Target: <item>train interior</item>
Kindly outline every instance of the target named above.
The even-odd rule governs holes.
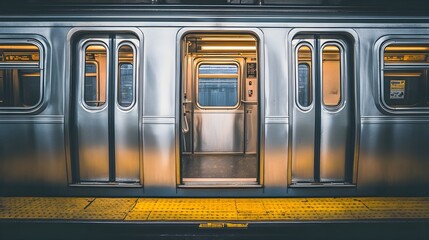
[[[386,47],[384,51],[384,73],[383,71],[384,79],[382,96],[382,99],[387,106],[393,109],[398,109],[409,108],[420,109],[429,106],[429,93],[428,70],[426,66],[429,62],[429,46],[426,44],[393,44]]]
[[[260,179],[259,137],[259,95],[257,38],[250,34],[190,33],[183,37],[182,46],[182,67],[181,132],[180,185],[185,186],[218,186],[223,185],[258,186]]]
[[[0,61],[4,66],[0,70],[0,107],[24,107],[24,108],[33,106],[38,104],[41,99],[40,84],[40,76],[41,72],[39,64],[39,50],[37,46],[30,44],[3,45],[0,46]]]

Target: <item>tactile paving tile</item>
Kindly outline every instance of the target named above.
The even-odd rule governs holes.
[[[429,219],[429,198],[313,198],[182,198],[84,198],[18,197],[0,197],[0,219],[42,219],[99,220],[126,221],[308,221],[368,219]]]
[[[150,221],[158,221],[177,220],[182,221],[205,220],[235,220],[236,218],[235,201],[227,199],[159,199],[154,206],[153,211],[149,214],[148,219]],[[129,214],[133,214],[134,210],[133,211]]]
[[[95,200],[82,211],[81,211],[79,215],[74,218],[79,219],[92,219],[113,220],[124,220],[127,214],[137,202],[137,199],[133,198],[96,198]]]
[[[45,197],[41,198],[0,198],[0,206],[7,206],[2,208],[0,218],[29,219],[72,219],[79,214],[79,212],[85,208],[93,199],[89,198],[58,198]]]

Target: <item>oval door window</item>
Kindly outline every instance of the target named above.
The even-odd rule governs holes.
[[[127,108],[131,106],[134,101],[134,88],[135,90],[134,83],[134,51],[132,47],[127,45],[123,45],[119,48],[118,55],[119,53],[118,63],[118,67],[119,71],[118,76],[118,104],[122,107]]]
[[[298,52],[298,68],[297,73],[298,71],[297,80],[298,102],[299,106],[304,107],[309,107],[312,103],[312,81],[311,77],[312,53],[311,48],[305,45],[299,47]]]
[[[325,106],[334,107],[339,105],[341,101],[341,56],[340,47],[333,45],[328,45],[322,48],[322,83],[323,103]]]
[[[85,52],[85,66],[84,89],[84,101],[87,106],[92,107],[100,107],[104,106],[106,102],[107,88],[107,51],[106,47],[100,44],[91,44],[86,47]]]

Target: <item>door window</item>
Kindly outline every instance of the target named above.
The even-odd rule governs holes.
[[[106,80],[107,78],[107,64],[108,60],[107,55],[107,50],[105,46],[100,44],[91,44],[86,47],[85,52],[85,66],[84,89],[84,101],[87,106],[92,107],[100,107],[104,106],[106,102],[107,86]]]
[[[299,47],[298,52],[298,74],[297,81],[298,79],[297,88],[298,94],[297,92],[298,102],[299,106],[304,108],[309,107],[312,103],[312,74],[311,70],[312,60],[312,52],[309,46],[304,45]]]
[[[322,86],[323,102],[325,106],[334,107],[339,105],[341,101],[341,56],[340,47],[333,45],[325,45],[322,50]]]
[[[118,53],[119,55],[119,64],[118,68],[119,72],[118,77],[118,103],[121,107],[125,108],[129,108],[133,104],[134,100],[135,85],[134,80],[134,51],[132,47],[128,45],[122,45],[119,49]]]

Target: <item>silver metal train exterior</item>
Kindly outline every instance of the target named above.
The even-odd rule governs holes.
[[[407,195],[428,195],[429,188],[429,16],[393,12],[335,11],[256,6],[239,8],[221,7],[207,8],[133,5],[129,6],[80,6],[25,13],[4,13],[0,18],[0,74],[0,187],[2,195],[117,196],[225,196],[255,197]]]

